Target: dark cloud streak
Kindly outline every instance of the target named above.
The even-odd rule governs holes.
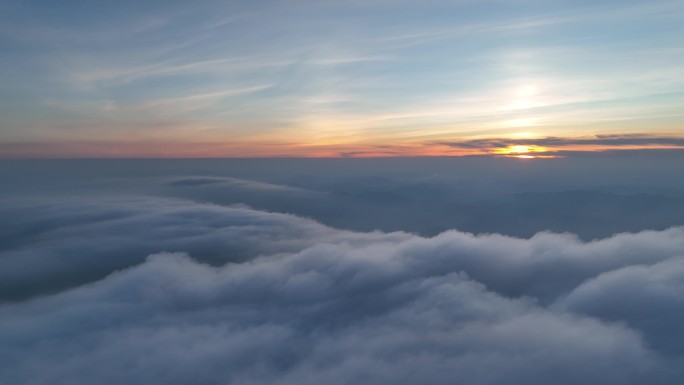
[[[469,149],[478,149],[487,151],[500,148],[504,148],[515,145],[526,145],[552,148],[551,152],[563,152],[563,148],[567,147],[588,146],[604,146],[603,150],[619,149],[620,147],[631,146],[638,146],[642,147],[655,146],[660,146],[678,148],[684,147],[684,137],[678,136],[657,136],[645,134],[633,134],[631,135],[597,135],[589,137],[570,138],[564,137],[520,138],[491,138],[471,140],[437,141],[432,143],[435,145],[447,146],[456,148]]]

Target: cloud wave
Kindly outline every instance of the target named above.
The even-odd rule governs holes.
[[[18,384],[144,383],[149,384],[320,384],[418,384],[643,384],[676,384],[681,378],[681,278],[684,267],[684,228],[621,235],[586,243],[569,234],[540,233],[529,239],[448,231],[430,239],[406,233],[360,233],[336,230],[295,216],[167,199],[132,198],[107,202],[51,203],[2,210],[20,219],[11,236],[3,239],[0,259],[5,303],[0,308],[0,382]]]

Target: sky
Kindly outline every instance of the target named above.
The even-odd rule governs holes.
[[[4,1],[0,3],[0,158],[103,157],[358,157],[486,154],[496,156],[537,157],[569,156],[578,151],[684,148],[684,107],[684,5],[680,0],[620,1],[517,0],[513,1],[372,0],[324,1],[297,0],[217,1]]]

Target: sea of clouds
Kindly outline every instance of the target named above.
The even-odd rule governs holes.
[[[588,242],[571,235],[542,232],[526,240],[495,234],[474,235],[451,230],[429,238],[402,232],[358,232],[338,230],[298,216],[254,210],[245,206],[218,206],[178,198],[131,197],[3,202],[0,237],[0,383],[5,384],[453,384],[682,384],[684,375],[684,228],[626,233]]]

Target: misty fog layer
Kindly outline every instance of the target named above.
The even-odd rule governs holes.
[[[358,231],[406,231],[430,237],[451,229],[475,233],[495,233],[528,238],[541,231],[570,232],[585,240],[607,237],[617,233],[648,229],[661,230],[684,223],[684,151],[625,152],[609,154],[586,154],[569,158],[530,160],[485,158],[290,159],[89,160],[15,161],[0,162],[0,174],[6,182],[0,192],[0,199],[42,195],[42,198],[143,195],[180,198],[223,205],[243,204],[259,210],[292,214],[313,219],[330,227]]]

